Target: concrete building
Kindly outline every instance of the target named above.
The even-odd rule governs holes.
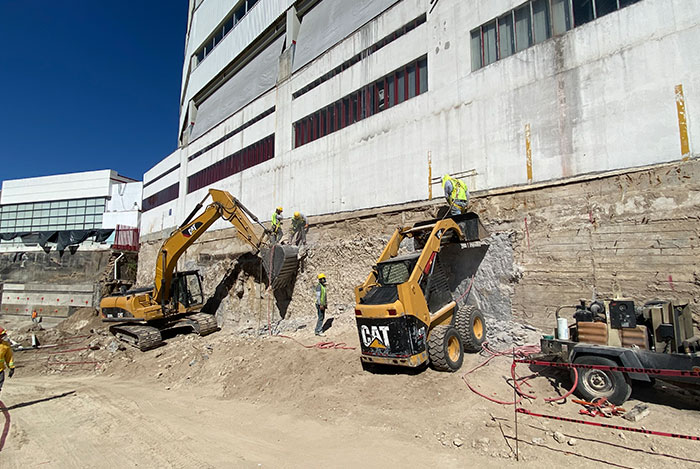
[[[489,252],[496,260],[478,272],[471,301],[492,316],[512,316],[547,329],[557,306],[596,294],[602,296],[620,292],[640,302],[657,297],[688,301],[700,319],[700,264],[697,220],[700,215],[699,160],[700,55],[693,50],[700,41],[700,2],[677,0],[264,0],[255,1],[191,0],[180,99],[179,148],[145,172],[139,278],[142,284],[152,283],[153,267],[162,239],[190,213],[210,186],[230,191],[263,220],[268,220],[275,206],[284,205],[286,215],[298,209],[311,218],[315,255],[308,272],[323,271],[335,280],[335,300],[346,310],[353,309],[353,287],[362,281],[379,252],[343,240],[368,244],[390,235],[395,225],[431,216],[443,201],[439,178],[446,172],[461,177],[471,187],[473,208],[498,238]],[[207,296],[219,295],[227,263],[240,249],[228,223],[220,221],[181,260],[181,268],[203,270]],[[316,278],[307,273],[300,275],[289,310],[305,315],[305,296]],[[240,304],[230,297],[220,313],[234,317],[247,310],[255,317],[266,312],[267,305]],[[338,252],[349,255],[338,265]]]
[[[0,196],[0,317],[4,321],[11,320],[28,321],[33,311],[43,318],[44,325],[53,325],[73,312],[76,308],[96,306],[100,296],[100,282],[113,279],[118,273],[117,264],[121,258],[123,264],[128,260],[135,265],[135,255],[117,253],[113,251],[138,249],[138,230],[142,197],[142,182],[119,175],[113,169],[3,181]]]
[[[41,249],[37,242],[41,235],[76,230],[115,230],[117,225],[138,228],[140,221],[140,210],[142,199],[142,182],[119,175],[113,169],[3,181],[0,196],[0,252],[24,252]],[[110,249],[114,235],[95,241],[95,234],[80,244],[83,249],[94,250]],[[58,243],[52,238],[45,245],[50,248]],[[10,239],[14,235],[21,235]]]
[[[447,172],[463,176],[472,190],[480,191],[566,179],[583,175],[639,167],[697,156],[700,121],[691,114],[699,105],[700,59],[693,49],[700,41],[700,3],[680,0],[371,0],[344,1],[340,0],[191,0],[182,81],[179,148],[145,173],[142,234],[153,234],[177,225],[212,186],[229,190],[263,219],[268,219],[275,205],[301,209],[310,216],[424,200],[430,196],[429,179]],[[433,179],[433,191],[439,196],[440,189]]]

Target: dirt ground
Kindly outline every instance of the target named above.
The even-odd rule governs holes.
[[[518,419],[519,463],[515,459],[514,407],[492,403],[468,390],[462,376],[487,358],[479,354],[466,355],[462,370],[453,374],[431,370],[387,370],[373,374],[362,370],[357,350],[306,349],[293,340],[276,337],[244,337],[236,330],[226,329],[205,337],[182,335],[169,338],[166,345],[144,353],[115,343],[89,309],[81,311],[55,330],[35,332],[42,344],[59,346],[16,353],[16,377],[7,380],[1,397],[12,419],[0,458],[2,468],[53,467],[61,468],[116,467],[354,467],[360,465],[391,467],[541,467],[548,465],[590,467],[612,464],[621,467],[700,467],[697,442],[594,427],[520,415]],[[657,382],[654,388],[637,390],[625,407],[648,402],[652,413],[635,424],[614,416],[603,423],[698,436],[700,400],[696,394]],[[604,419],[578,416],[579,406],[571,402],[548,404],[541,399],[563,393],[569,384],[567,373],[532,378],[528,390],[540,398],[522,405],[536,412],[600,422]],[[466,377],[483,394],[510,401],[514,394],[506,379],[510,376],[510,358],[502,357]],[[359,347],[352,313],[335,314],[326,339]],[[310,322],[290,336],[307,345],[316,343]],[[26,344],[32,332],[16,328],[11,337]],[[521,377],[532,373],[524,364],[518,368]]]

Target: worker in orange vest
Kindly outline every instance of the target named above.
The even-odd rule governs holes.
[[[32,322],[37,323],[38,323],[38,316],[36,310],[33,310],[31,317],[32,318]]]
[[[8,374],[10,378],[14,376],[14,364],[12,348],[7,336],[7,332],[4,328],[0,327],[0,390],[1,392],[5,377],[5,367],[9,368]]]

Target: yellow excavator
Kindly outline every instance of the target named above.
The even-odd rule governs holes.
[[[236,227],[238,237],[250,245],[260,258],[272,288],[284,287],[293,279],[298,263],[298,248],[287,245],[270,245],[270,233],[245,206],[228,192],[209,188],[208,194],[162,245],[156,262],[154,286],[135,289],[103,298],[100,303],[100,310],[103,321],[116,323],[109,328],[116,337],[129,343],[144,351],[161,345],[163,331],[184,328],[204,336],[217,330],[217,322],[214,315],[201,312],[204,302],[201,278],[197,271],[176,271],[178,259],[213,223],[222,217]],[[210,196],[212,200],[201,215],[195,217]],[[257,234],[251,219],[262,228],[262,234]]]

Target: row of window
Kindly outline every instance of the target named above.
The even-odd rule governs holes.
[[[179,183],[176,183],[144,199],[142,205],[142,210],[145,212],[152,209],[171,201],[177,199],[179,195]]]
[[[247,121],[233,130],[227,133],[222,137],[189,156],[187,161],[191,161],[220,144],[244,130],[254,124],[271,114],[275,111],[275,105],[262,113]]]
[[[292,94],[294,99],[299,97],[317,87],[363,59],[376,52],[382,48],[426,22],[426,13],[418,17],[371,46],[357,54],[353,57],[337,67]]]
[[[17,204],[9,204],[0,206],[0,213],[4,213],[22,211],[30,211],[40,209],[50,209],[74,207],[81,207],[100,206],[104,207],[107,198],[101,197],[96,198],[80,199],[45,202],[40,202]]]
[[[251,8],[259,1],[257,0],[243,0],[238,7],[233,10],[225,19],[223,23],[212,35],[205,43],[204,45],[199,48],[195,54],[195,60],[192,65],[194,69],[202,62],[223,39],[230,31],[234,29]]]
[[[188,177],[188,194],[256,165],[273,158],[274,156],[274,134],[273,134],[239,151]]]
[[[378,80],[352,93],[322,109],[301,119],[294,123],[295,142],[295,148],[339,130],[421,94],[428,90],[428,78],[427,57],[424,56],[406,65]]]
[[[102,215],[85,215],[81,216],[75,216],[59,218],[48,218],[28,220],[4,220],[0,221],[0,232],[6,233],[21,232],[56,231],[71,229],[86,229],[101,228],[102,224]]]
[[[36,209],[31,211],[3,212],[0,216],[0,222],[7,220],[36,219],[42,217],[62,217],[75,215],[96,214],[100,214],[104,212],[104,206],[92,206],[88,207],[77,207],[65,208],[43,209]]]
[[[482,25],[471,32],[471,46],[472,70],[476,70],[554,36],[562,34],[569,30],[641,0],[531,0],[499,17]]]

